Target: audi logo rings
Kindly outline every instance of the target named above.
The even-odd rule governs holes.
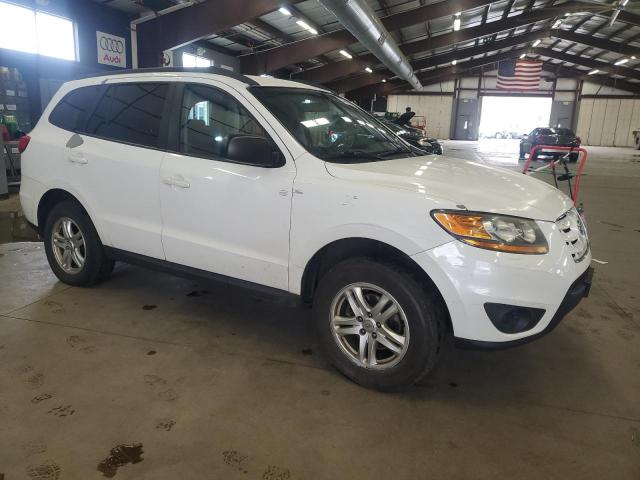
[[[100,39],[100,46],[103,50],[115,53],[120,54],[124,53],[124,43],[120,40],[115,39],[102,36]]]

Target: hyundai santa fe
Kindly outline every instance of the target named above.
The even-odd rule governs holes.
[[[86,287],[107,278],[118,260],[190,276],[219,279],[276,292],[292,294],[311,304],[318,341],[337,370],[363,386],[391,390],[417,381],[434,366],[448,335],[463,347],[498,348],[521,344],[549,332],[589,291],[592,273],[589,242],[582,217],[565,194],[545,183],[518,173],[470,161],[422,153],[402,140],[373,117],[350,102],[321,87],[271,78],[245,76],[218,70],[157,69],[127,71],[68,82],[59,89],[29,137],[22,138],[23,176],[20,197],[25,216],[42,234],[49,264],[61,282]]]

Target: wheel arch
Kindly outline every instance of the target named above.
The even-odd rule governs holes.
[[[38,202],[37,211],[37,228],[40,235],[43,236],[44,232],[44,226],[47,218],[52,209],[58,204],[68,200],[73,201],[79,205],[88,216],[90,216],[80,200],[68,191],[60,188],[53,188],[44,193]]]
[[[368,238],[353,237],[336,240],[324,246],[313,255],[304,268],[301,283],[301,297],[304,303],[312,304],[315,290],[322,277],[334,266],[347,258],[364,257],[385,263],[392,263],[400,267],[416,279],[425,287],[433,290],[439,298],[446,312],[448,328],[451,328],[451,321],[447,305],[436,284],[426,272],[409,256],[397,248],[381,241]]]

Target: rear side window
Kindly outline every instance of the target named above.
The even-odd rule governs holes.
[[[131,83],[127,84],[110,85],[96,106],[87,123],[85,133],[111,140],[138,145],[152,147],[158,147],[158,139],[160,127],[168,90],[168,83]]]
[[[82,131],[84,123],[95,98],[99,94],[100,86],[91,86],[79,88],[67,94],[54,108],[49,117],[49,122],[57,127],[74,132]]]

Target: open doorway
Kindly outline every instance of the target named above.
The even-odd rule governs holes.
[[[479,128],[480,139],[519,139],[523,134],[527,134],[535,128],[549,126],[552,103],[552,97],[522,97],[500,96],[482,96],[481,117]]]

